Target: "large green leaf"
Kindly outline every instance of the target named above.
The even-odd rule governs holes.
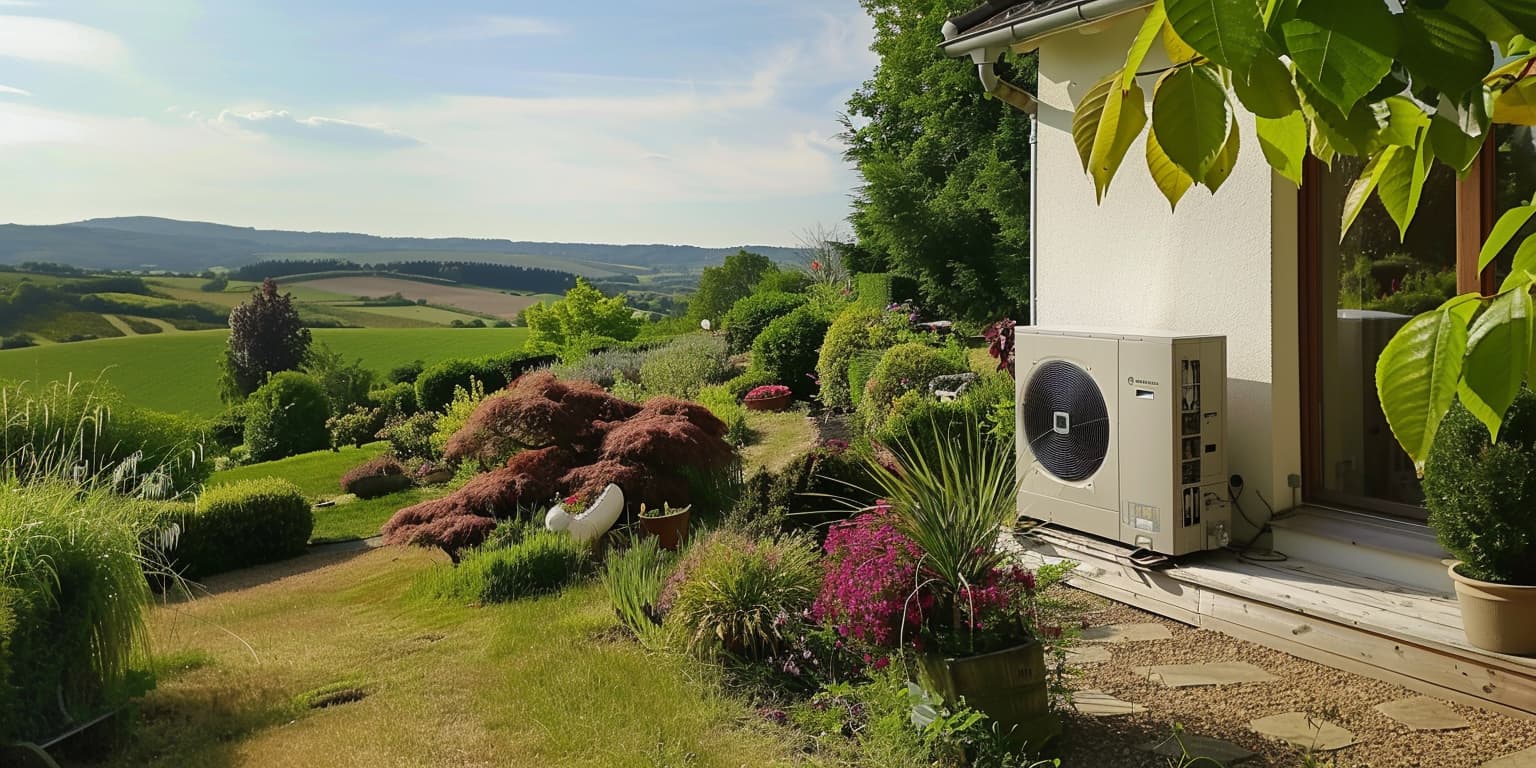
[[[1514,25],[1521,34],[1529,38],[1536,38],[1536,0],[1487,0],[1489,4]]]
[[[1456,394],[1468,341],[1467,318],[1456,311],[1453,301],[1413,318],[1396,333],[1378,358],[1376,369],[1376,387],[1381,406],[1394,435],[1421,472],[1436,433]]]
[[[1454,98],[1481,86],[1482,80],[1493,66],[1493,50],[1484,34],[1471,24],[1449,13],[1427,9],[1419,5],[1409,5],[1399,17],[1401,36],[1400,58],[1411,74],[1417,88],[1426,84]]]
[[[1168,158],[1157,139],[1155,127],[1148,132],[1146,143],[1146,153],[1149,172],[1155,184],[1170,204],[1171,209],[1176,209],[1177,204],[1193,183],[1193,179],[1181,168]]]
[[[1492,118],[1494,122],[1502,124],[1536,126],[1536,78],[1526,78],[1515,81],[1495,97]]]
[[[1512,208],[1500,216],[1484,243],[1479,255],[1478,270],[1482,271],[1501,253],[1510,240],[1520,231],[1536,212],[1536,204]]]
[[[1230,123],[1228,136],[1207,173],[1202,179],[1202,183],[1214,194],[1224,183],[1234,169],[1240,153],[1240,139],[1239,122],[1234,119]]]
[[[1358,156],[1369,155],[1375,150],[1379,142],[1377,135],[1380,125],[1372,109],[1366,104],[1356,104],[1346,113],[1341,111],[1318,92],[1312,84],[1304,79],[1299,79],[1297,83],[1304,111],[1316,130],[1327,140],[1328,145],[1338,152]]]
[[[1263,49],[1265,33],[1258,3],[1254,0],[1165,0],[1168,21],[1180,39],[1206,58],[1233,71],[1239,77],[1246,76],[1254,57]]]
[[[1418,142],[1422,131],[1428,125],[1430,118],[1424,109],[1408,98],[1400,96],[1394,96],[1371,106],[1378,116],[1381,128],[1378,135],[1384,143],[1406,146],[1413,146]]]
[[[1286,46],[1299,74],[1316,87],[1317,91],[1341,112],[1346,112],[1382,80],[1390,70],[1398,49],[1396,22],[1382,0],[1302,0],[1295,17],[1281,26]]]
[[[1404,239],[1420,200],[1424,183],[1428,176],[1433,159],[1428,141],[1422,134],[1417,147],[1396,147],[1389,162],[1381,166],[1378,184],[1378,194],[1383,205],[1398,227],[1400,240]]]
[[[1303,165],[1307,151],[1308,127],[1303,114],[1299,110],[1279,119],[1256,118],[1258,140],[1261,149],[1271,168],[1298,186],[1302,183]]]
[[[1461,386],[1458,391],[1461,401],[1489,430],[1496,441],[1503,416],[1518,394],[1530,360],[1532,337],[1532,300],[1528,287],[1521,287],[1499,295],[1473,324],[1470,330]]]
[[[1536,275],[1536,235],[1531,235],[1525,239],[1517,249],[1512,260],[1511,269],[1511,279],[1518,272],[1527,272]],[[1500,291],[1507,290],[1519,281],[1507,279],[1501,287]]]
[[[1133,80],[1128,89],[1111,88],[1105,99],[1089,160],[1089,172],[1094,181],[1098,200],[1102,200],[1129,149],[1148,122],[1144,90]]]
[[[1158,0],[1150,10],[1128,52],[1122,75],[1121,84],[1122,90],[1129,89],[1148,52],[1166,25],[1166,12],[1162,0]]]
[[[1197,65],[1176,68],[1164,74],[1156,84],[1153,100],[1153,124],[1162,146],[1169,158],[1193,178],[1203,180],[1225,144],[1233,116],[1220,76],[1212,66]]]
[[[1265,53],[1255,59],[1246,78],[1234,77],[1233,82],[1235,92],[1240,102],[1256,116],[1266,118],[1281,118],[1297,110],[1300,105],[1289,69],[1273,54]]]
[[[1175,65],[1187,63],[1200,56],[1197,52],[1179,37],[1171,25],[1165,22],[1162,32],[1162,40],[1165,52],[1169,62]]]
[[[1460,174],[1465,174],[1476,160],[1486,136],[1480,132],[1475,135],[1469,135],[1459,126],[1455,117],[1448,117],[1443,109],[1432,118],[1428,131],[1428,135],[1435,154],[1438,159],[1455,169]]]
[[[1519,29],[1507,18],[1485,0],[1449,0],[1445,6],[1446,11],[1472,24],[1489,40],[1495,41],[1507,50],[1507,44],[1520,34]]]
[[[1395,145],[1389,145],[1371,159],[1353,183],[1345,199],[1341,224],[1341,241],[1349,232],[1352,225],[1378,185],[1384,168],[1391,163],[1396,155],[1405,151],[1403,147]]]

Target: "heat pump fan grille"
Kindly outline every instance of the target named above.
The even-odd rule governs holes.
[[[1054,360],[1043,363],[1034,370],[1025,391],[1023,409],[1025,435],[1036,461],[1050,474],[1064,481],[1077,482],[1091,477],[1104,462],[1109,446],[1110,427],[1106,403],[1098,386],[1085,370],[1069,362]]]

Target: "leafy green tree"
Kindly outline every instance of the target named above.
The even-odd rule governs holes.
[[[981,92],[973,70],[945,57],[939,46],[941,20],[975,6],[974,0],[861,0],[876,27],[873,49],[882,58],[876,73],[849,100],[844,121],[849,157],[865,181],[855,196],[852,223],[859,242],[860,263],[888,262],[891,271],[917,280],[926,304],[957,318],[985,320],[1022,312],[1028,301],[1029,118]],[[1012,61],[1011,78],[1022,83],[1034,81],[1034,58]]]
[[[776,264],[766,256],[742,250],[728,256],[719,267],[707,267],[703,270],[697,291],[690,299],[689,308],[691,316],[696,319],[719,322],[725,313],[739,300],[751,294],[756,286],[765,276],[779,270]]]
[[[641,322],[634,314],[622,294],[609,298],[581,277],[560,301],[532,306],[523,311],[523,319],[530,330],[528,349],[542,351],[558,351],[577,339],[596,337],[625,341],[633,339],[639,334]]]
[[[251,395],[245,407],[246,417],[244,428],[245,445],[252,461],[260,462],[327,448],[330,442],[326,421],[331,413],[324,388],[312,377],[292,370],[275,374]]]
[[[348,412],[352,407],[369,403],[369,391],[373,387],[376,377],[373,371],[364,367],[360,359],[347,360],[341,353],[331,349],[327,344],[322,343],[312,350],[303,370],[317,380],[325,391],[332,415],[340,416]]]
[[[1342,224],[1347,231],[1370,196],[1376,195],[1403,235],[1422,201],[1424,184],[1434,161],[1466,174],[1498,124],[1536,125],[1536,6],[1527,0],[1440,0],[1400,3],[1390,0],[1159,0],[1152,7],[1121,68],[1104,76],[1080,99],[1072,127],[1082,162],[1102,199],[1134,140],[1148,129],[1146,163],[1153,180],[1173,206],[1196,183],[1218,191],[1242,150],[1236,110],[1255,114],[1259,148],[1273,170],[1299,184],[1308,152],[1326,162],[1341,154],[1368,160],[1345,202]],[[1536,235],[1516,247],[1510,272],[1496,296],[1464,294],[1412,319],[1401,328],[1377,361],[1377,387],[1383,409],[1398,441],[1422,469],[1443,417],[1458,398],[1497,439],[1500,422],[1529,374],[1536,323],[1531,291],[1536,282]],[[1519,206],[1504,215],[1486,240],[1478,262],[1481,269],[1501,255],[1536,212],[1536,206]],[[1172,64],[1155,79],[1150,119],[1140,75],[1147,52],[1160,43]]]
[[[227,402],[242,400],[256,390],[273,374],[300,368],[307,359],[311,342],[311,333],[303,324],[290,294],[279,294],[277,283],[267,278],[247,301],[233,308],[229,314],[230,335],[228,339],[221,383],[222,394]]]

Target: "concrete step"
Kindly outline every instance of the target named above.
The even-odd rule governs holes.
[[[1425,525],[1353,512],[1320,508],[1304,507],[1293,513],[1272,521],[1273,548],[1278,552],[1328,566],[1447,595],[1455,593],[1443,561],[1450,557],[1438,543],[1432,531]]]

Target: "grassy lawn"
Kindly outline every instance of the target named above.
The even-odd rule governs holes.
[[[315,524],[311,536],[311,543],[323,543],[364,539],[379,535],[381,528],[399,509],[430,499],[439,497],[448,493],[443,486],[418,487],[385,496],[367,500],[357,499],[349,495],[338,498],[337,505],[319,508],[314,511]]]
[[[216,388],[227,331],[202,331],[127,337],[0,351],[0,371],[4,378],[38,381],[61,380],[71,375],[77,380],[92,380],[100,376],[117,387],[135,405],[172,412],[212,415],[223,410]],[[360,358],[366,366],[380,372],[418,358],[429,363],[452,357],[473,357],[520,348],[526,339],[527,328],[452,329],[448,328],[394,329],[364,328],[356,329],[315,329],[314,340],[326,343],[349,358]],[[98,315],[89,315],[113,333],[118,332]]]
[[[797,456],[811,447],[815,441],[815,433],[804,405],[798,405],[783,412],[747,411],[747,424],[754,433],[753,441],[740,451],[744,462],[748,467],[761,466],[774,470],[781,469]]]
[[[646,653],[638,644],[614,637],[615,618],[599,587],[589,583],[555,596],[481,608],[422,601],[410,595],[413,579],[426,569],[448,567],[445,557],[423,551],[391,548],[363,553],[321,554],[211,580],[212,595],[155,610],[150,623],[162,670],[160,685],[141,703],[135,738],[108,766],[571,766],[755,766],[796,764],[798,746],[759,725],[745,705],[722,694],[707,672],[672,656]],[[337,684],[362,690],[362,700],[310,710],[300,699],[305,692]]]

